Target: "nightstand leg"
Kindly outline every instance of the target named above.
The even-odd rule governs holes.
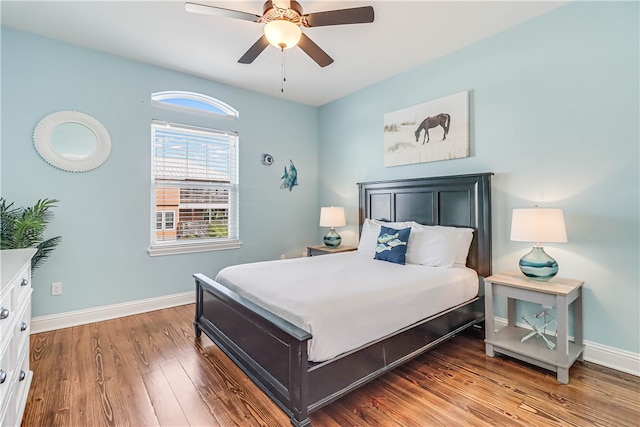
[[[557,320],[557,350],[560,356],[559,362],[563,363],[567,363],[569,355],[568,342],[568,309],[566,297],[559,296],[556,298]]]
[[[567,298],[563,296],[556,296],[557,322],[557,341],[558,363],[566,366],[568,364],[569,354],[568,331],[568,309]],[[569,372],[568,368],[563,368],[559,366],[557,368],[557,381],[564,384],[567,384],[569,380]]]
[[[582,292],[580,289],[580,294],[574,301],[572,306],[573,310],[574,326],[574,343],[581,348],[583,348],[583,331],[582,327],[583,323],[582,296]],[[583,361],[584,353],[583,349],[576,360]]]
[[[494,305],[493,284],[490,282],[485,282],[485,352],[487,356],[492,357],[496,356],[492,345],[486,341],[493,341],[495,336],[495,324]]]
[[[516,325],[516,299],[512,298],[507,298],[507,308],[508,326],[512,326],[512,327]]]
[[[485,351],[486,355],[490,357],[494,357],[495,355],[494,348],[493,350],[493,345],[491,344],[486,343],[485,346]]]
[[[563,384],[568,384],[569,380],[569,369],[567,368],[562,368],[558,367],[557,372],[557,381]]]

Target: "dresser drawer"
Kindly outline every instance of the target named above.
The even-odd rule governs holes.
[[[8,410],[13,412],[10,414],[16,419],[22,419],[22,417],[26,403],[28,393],[32,378],[32,373],[29,368],[29,353],[28,348],[24,348],[21,354],[18,366],[15,373],[14,383],[13,385],[14,389],[13,391],[15,398],[11,399],[10,404],[12,405]]]
[[[11,344],[3,348],[5,349],[0,357],[0,410],[4,410],[11,394],[14,374],[14,369],[12,369],[11,356]]]
[[[18,314],[19,316],[18,321],[14,325],[13,336],[13,340],[15,347],[15,353],[18,357],[23,351],[29,347],[30,324],[31,316],[31,302],[27,301],[26,305],[21,310]]]
[[[16,277],[13,286],[15,290],[14,293],[15,297],[14,306],[17,308],[23,306],[26,300],[28,300],[30,296],[32,288],[31,287],[31,279],[30,270],[29,266],[25,266]]]
[[[15,313],[14,298],[15,288],[11,287],[12,288],[6,288],[0,296],[0,339],[4,345],[6,339],[8,339],[11,335],[11,330],[15,317]]]

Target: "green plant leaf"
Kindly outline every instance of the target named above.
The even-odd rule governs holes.
[[[32,268],[36,268],[41,262],[45,260],[53,249],[62,241],[60,236],[44,240],[43,235],[47,225],[53,216],[49,209],[57,206],[58,199],[39,199],[33,207],[22,208],[17,208],[13,207],[13,203],[7,203],[6,199],[0,197],[0,226],[1,230],[0,241],[0,249],[16,249],[32,247],[36,247],[37,251],[32,260]]]
[[[36,269],[43,261],[47,259],[49,255],[60,242],[62,238],[58,236],[53,238],[46,240],[37,245],[38,250],[32,259],[32,269]]]

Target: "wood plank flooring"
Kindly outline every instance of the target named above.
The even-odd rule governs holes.
[[[194,305],[188,305],[108,321],[31,335],[31,366],[34,376],[23,420],[24,427],[91,426],[290,426],[289,419],[207,338],[195,339],[192,324]],[[310,416],[313,427],[363,426],[640,426],[640,378],[588,363],[577,362],[570,370],[569,385],[557,384],[554,373],[508,358],[485,356],[482,338],[476,331],[460,335],[314,413]]]

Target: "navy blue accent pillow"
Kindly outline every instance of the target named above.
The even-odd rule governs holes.
[[[374,258],[379,260],[383,260],[404,265],[405,263],[407,247],[411,228],[406,228],[401,230],[397,230],[389,227],[381,226],[381,230],[377,240],[376,252]]]

